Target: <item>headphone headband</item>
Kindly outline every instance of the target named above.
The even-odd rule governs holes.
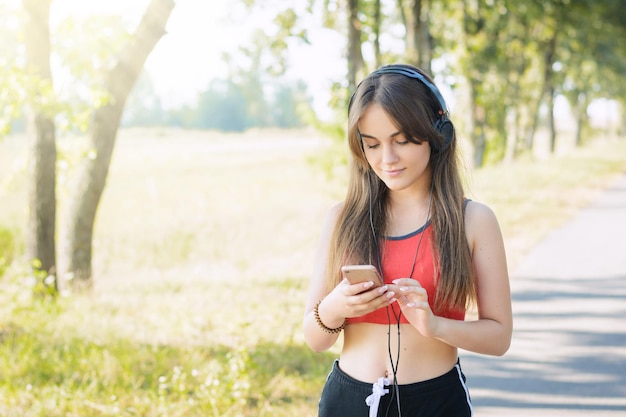
[[[412,69],[399,66],[395,65],[388,65],[378,69],[374,71],[371,75],[393,74],[398,74],[406,76],[410,78],[416,79],[422,82],[435,96],[439,102],[442,110],[444,114],[448,115],[448,110],[447,106],[443,97],[436,86],[420,73]]]

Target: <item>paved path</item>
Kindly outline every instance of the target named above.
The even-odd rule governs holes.
[[[514,317],[514,335],[510,351],[502,359],[461,352],[462,364],[468,376],[476,417],[497,416],[507,417],[530,416],[534,417],[581,416],[626,416],[626,174],[568,224],[552,233],[529,254],[511,276]]]

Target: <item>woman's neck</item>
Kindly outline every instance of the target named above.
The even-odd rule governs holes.
[[[387,226],[386,234],[390,236],[398,236],[405,235],[414,231],[426,224],[430,217],[432,208],[431,193],[429,188],[425,193],[405,195],[390,195],[389,198]]]

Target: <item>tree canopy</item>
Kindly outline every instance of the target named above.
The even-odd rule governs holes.
[[[437,82],[451,87],[459,105],[454,119],[460,134],[471,139],[476,167],[491,161],[511,159],[532,148],[538,127],[545,126],[550,133],[550,146],[553,151],[556,143],[555,99],[559,96],[566,98],[576,121],[576,143],[590,139],[587,108],[594,99],[604,98],[618,101],[624,110],[623,80],[626,75],[626,49],[624,43],[626,28],[619,3],[611,0],[523,0],[308,0],[308,10],[289,22],[292,31],[312,16],[322,15],[319,25],[341,32],[345,38],[346,78],[336,81],[334,106],[338,111],[340,121],[345,115],[345,104],[357,82],[370,71],[385,63],[406,62],[421,67],[434,76]],[[279,3],[271,0],[246,1],[251,9],[276,8],[279,15],[296,7],[290,4],[281,9]]]
[[[456,101],[454,120],[460,135],[471,140],[475,165],[512,158],[533,148],[535,135],[541,126],[549,129],[553,150],[556,143],[555,101],[558,96],[565,98],[575,119],[577,144],[591,138],[587,109],[594,100],[601,98],[618,101],[624,109],[623,81],[626,71],[625,25],[619,3],[611,0],[523,0],[304,0],[286,3],[274,0],[243,0],[230,6],[239,13],[268,16],[262,28],[249,30],[237,49],[228,51],[217,64],[226,68],[227,76],[215,80],[198,93],[195,101],[173,108],[166,108],[155,90],[149,73],[144,73],[128,101],[123,120],[123,126],[167,125],[197,129],[240,130],[266,126],[292,127],[310,123],[312,93],[306,79],[287,82],[284,77],[290,66],[289,53],[312,42],[311,32],[322,29],[336,31],[345,41],[336,45],[345,58],[345,74],[334,81],[328,106],[337,113],[335,124],[344,124],[346,102],[357,82],[373,69],[385,63],[408,62],[431,72],[437,83],[450,88]],[[104,68],[128,35],[122,16],[91,16],[84,19],[70,18],[55,28],[53,55],[65,64],[59,69],[72,75],[74,86],[48,98],[47,103],[56,103],[56,121],[61,128],[86,129],[94,108],[109,99],[98,80],[99,68]],[[20,65],[19,33],[15,9],[3,4],[2,44],[6,46],[5,69],[1,76],[3,111],[1,120],[4,132],[20,114],[28,89],[36,85],[27,69]]]

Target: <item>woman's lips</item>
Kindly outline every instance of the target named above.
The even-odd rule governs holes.
[[[383,170],[383,171],[387,176],[392,177],[398,176],[405,170],[403,169],[396,169],[392,170]]]

